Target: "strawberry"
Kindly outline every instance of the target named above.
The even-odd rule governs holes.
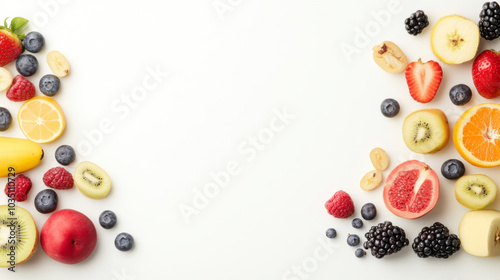
[[[350,196],[345,192],[340,190],[335,193],[333,197],[328,200],[325,204],[325,208],[327,209],[328,213],[337,218],[347,218],[353,214],[355,209],[354,210],[354,205],[352,200]]]
[[[489,99],[494,98],[500,95],[500,52],[492,50],[485,50],[475,58],[472,68],[472,74],[473,82],[476,88],[478,93],[483,97]]]
[[[4,26],[0,26],[0,67],[1,67],[16,59],[22,51],[22,41],[25,35],[20,32],[27,24],[28,20],[20,17],[16,17],[11,20],[10,27],[7,23],[7,18],[4,22]]]
[[[431,60],[423,64],[420,58],[417,62],[413,62],[408,65],[405,74],[410,93],[413,99],[419,102],[424,103],[430,102],[434,97],[437,91],[442,79],[442,69],[440,65],[436,62]]]
[[[12,101],[25,101],[31,98],[35,95],[35,88],[33,84],[28,80],[26,79],[21,75],[17,75],[13,80],[11,86],[7,92],[6,95],[7,98]]]

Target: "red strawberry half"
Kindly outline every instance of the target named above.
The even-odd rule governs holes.
[[[7,18],[4,22],[4,26],[0,26],[0,67],[5,65],[14,60],[18,57],[22,50],[22,41],[25,35],[21,33],[22,29],[28,24],[28,20],[20,17],[16,17],[12,19],[10,26],[8,26],[7,22]]]
[[[409,64],[406,70],[405,74],[410,93],[413,99],[419,102],[424,103],[430,102],[434,98],[442,79],[442,69],[440,65],[436,62],[431,60],[423,64],[420,58],[417,62],[413,62]]]

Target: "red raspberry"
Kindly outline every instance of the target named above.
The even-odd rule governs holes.
[[[347,218],[353,214],[355,210],[354,209],[354,205],[352,200],[350,196],[345,191],[339,190],[334,194],[332,198],[328,200],[325,204],[325,208],[329,211],[327,212],[337,218]]]
[[[21,75],[17,75],[13,80],[11,86],[7,92],[6,95],[7,98],[12,101],[25,101],[31,98],[35,95],[35,88],[33,84],[28,80],[26,79]]]
[[[58,189],[69,189],[73,187],[74,181],[72,175],[68,171],[61,167],[50,168],[43,176],[43,181],[45,185],[51,188]]]
[[[8,197],[16,200],[17,202],[21,202],[26,200],[29,192],[31,190],[32,184],[31,180],[23,174],[19,174],[15,179],[11,181],[10,186],[8,182],[5,188],[5,192]],[[13,182],[14,184],[11,183]]]

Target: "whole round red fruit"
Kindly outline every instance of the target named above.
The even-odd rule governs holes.
[[[500,95],[500,53],[492,50],[485,50],[475,58],[472,68],[472,76],[474,84],[479,94],[483,97],[489,99],[496,97]]]
[[[81,262],[91,255],[95,247],[97,240],[96,228],[90,219],[85,215],[77,211],[70,209],[62,209],[52,214],[46,221],[41,230],[40,239],[41,247],[49,257],[57,261],[67,264],[73,264]]]
[[[387,208],[393,213],[398,216],[409,219],[415,219],[423,216],[433,209],[437,202],[439,197],[439,181],[436,173],[425,163],[415,160],[410,160],[398,165],[387,177],[383,192],[384,202]]]

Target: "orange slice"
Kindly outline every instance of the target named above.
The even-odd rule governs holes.
[[[51,98],[43,96],[35,97],[28,100],[20,107],[18,114],[18,122],[21,129],[24,134],[28,139],[38,143],[47,143],[53,141],[59,137],[65,129],[66,123],[64,114],[61,108],[57,102]]]
[[[463,113],[456,122],[453,133],[453,140],[457,150],[463,158],[473,165],[480,167],[492,167],[500,165],[500,104],[490,103],[484,103],[472,107]]]

